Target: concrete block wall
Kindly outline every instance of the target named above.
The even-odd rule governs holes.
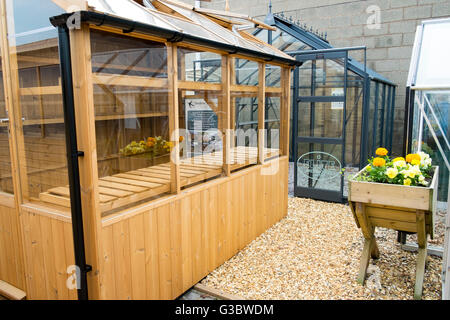
[[[290,16],[322,32],[327,32],[330,43],[335,47],[341,47],[365,45],[368,49],[368,66],[398,84],[396,104],[394,151],[402,154],[401,146],[403,131],[405,95],[405,89],[416,28],[422,20],[450,17],[450,0],[319,0],[311,1],[289,0],[272,0],[273,12],[284,12],[285,16]],[[234,12],[243,13],[262,19],[267,15],[269,0],[229,0],[230,10]],[[203,2],[202,6],[206,8],[225,9],[225,0],[211,0],[211,2]],[[379,10],[379,25],[368,24],[374,17],[374,9]],[[362,60],[362,54],[351,53],[352,57]],[[191,4],[195,4],[193,0],[183,0]]]

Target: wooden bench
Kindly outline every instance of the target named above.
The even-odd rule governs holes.
[[[166,193],[170,191],[170,176],[171,172],[170,163],[166,163],[153,166],[134,170],[109,176],[103,177],[99,179],[99,195],[100,205],[102,212],[112,210]],[[222,174],[223,160],[223,156],[222,151],[180,160],[180,176],[181,186],[185,187],[218,176]],[[257,148],[247,147],[237,147],[232,149],[230,154],[231,162],[231,170],[235,170],[253,164],[257,164]],[[42,202],[65,207],[70,209],[70,191],[68,186],[51,188],[45,192],[40,193],[39,198]],[[265,158],[277,157],[280,153],[278,149],[265,149]]]

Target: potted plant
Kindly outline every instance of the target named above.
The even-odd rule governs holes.
[[[422,288],[427,250],[427,235],[434,236],[434,217],[436,206],[438,190],[438,167],[433,167],[430,156],[422,151],[416,154],[410,154],[405,157],[391,158],[385,148],[379,148],[375,151],[377,156],[368,160],[369,164],[357,174],[349,179],[349,193],[348,200],[357,225],[362,230],[365,240],[358,279],[359,283],[364,284],[366,272],[370,257],[378,258],[379,254],[374,235],[375,227],[383,227],[406,232],[417,233],[418,238],[419,252],[417,260],[415,298],[420,300],[422,293]]]

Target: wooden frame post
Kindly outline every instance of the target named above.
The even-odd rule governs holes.
[[[282,93],[280,111],[280,139],[279,137],[281,155],[289,155],[289,142],[290,121],[290,117],[291,97],[290,93],[291,87],[291,68],[281,68],[281,85]]]
[[[26,164],[24,160],[20,162],[20,155],[25,155],[25,148],[23,136],[23,128],[19,108],[19,85],[17,57],[11,54],[8,38],[8,26],[6,5],[4,0],[0,0],[0,16],[1,52],[3,80],[4,91],[5,107],[9,120],[9,145],[11,165],[11,172],[14,194],[15,216],[19,241],[20,252],[17,252],[18,258],[16,262],[19,266],[18,269],[22,271],[18,278],[22,281],[22,289],[29,291],[29,283],[25,274],[26,264],[24,250],[23,225],[20,216],[24,193],[28,195],[28,186]]]
[[[232,137],[231,120],[231,90],[231,59],[229,55],[223,55],[222,58],[222,92],[221,129],[223,132],[222,138],[223,136],[223,171],[226,176],[231,176],[231,159],[230,155],[231,151],[231,141]]]
[[[266,65],[263,63],[259,63],[258,68],[259,66],[259,74],[258,97],[258,164],[264,164],[265,160],[264,156],[265,154],[265,110],[266,90],[265,71]]]
[[[91,54],[90,30],[88,25],[83,24],[80,29],[75,29],[70,31],[72,69],[72,73],[74,96],[74,103],[76,118],[78,149],[84,152],[84,156],[79,158],[80,186],[82,205],[82,211],[84,227],[84,235],[86,246],[86,262],[92,266],[92,271],[88,273],[88,277],[89,299],[100,299],[102,295],[101,290],[101,282],[102,268],[100,256],[102,251],[101,244],[101,215],[99,203],[98,167],[97,160],[95,119]]]
[[[236,100],[235,98],[231,93],[230,98],[230,119],[231,123],[230,124],[231,132],[230,143],[230,147],[233,148],[236,146],[236,136],[235,132],[236,128]],[[236,64],[236,60],[234,57],[230,57],[230,86],[234,85],[236,80],[236,75],[235,70]]]
[[[170,43],[166,43],[167,49],[168,76],[169,84],[169,90],[168,94],[169,104],[169,132],[171,141],[173,144],[173,149],[171,153],[171,193],[177,194],[181,193],[180,171],[180,160],[179,127],[179,113],[178,90],[178,77],[177,54],[177,45]]]

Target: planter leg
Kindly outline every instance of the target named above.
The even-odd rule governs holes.
[[[374,233],[375,229],[371,224],[366,212],[365,207],[362,203],[356,203],[355,210],[356,215],[358,219],[362,232],[365,238],[365,242],[360,263],[360,268],[357,282],[364,285],[366,274],[367,268],[371,257],[375,259],[379,258],[379,250],[376,242]]]
[[[414,299],[419,300],[422,298],[423,284],[427,254],[427,239],[425,219],[425,212],[418,210],[416,213],[417,235],[418,240],[419,250],[417,258],[416,273],[415,290],[414,295]]]
[[[380,255],[378,247],[376,241],[374,234],[372,240],[371,255],[371,257],[374,259],[379,259]]]
[[[373,250],[373,243],[376,241],[372,238],[373,239],[365,239],[364,247],[363,250],[360,262],[360,266],[359,273],[357,281],[362,285],[364,285],[366,276],[366,274],[370,259],[372,248]]]
[[[414,299],[419,300],[422,298],[423,284],[425,270],[425,266],[427,254],[427,249],[425,248],[419,248],[418,256],[417,258],[416,273],[415,288],[414,295]]]

